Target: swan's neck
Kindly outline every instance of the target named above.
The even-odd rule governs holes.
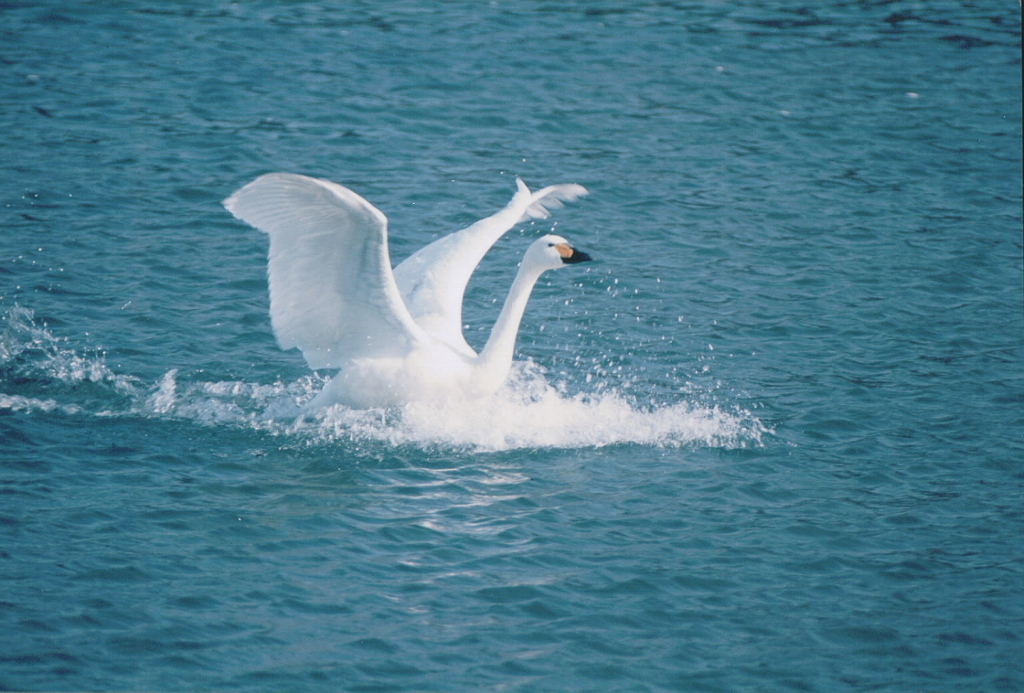
[[[485,390],[496,390],[504,384],[510,369],[516,340],[522,318],[532,290],[544,269],[530,268],[524,263],[520,268],[512,285],[503,307],[492,330],[488,341],[478,357],[476,382]]]

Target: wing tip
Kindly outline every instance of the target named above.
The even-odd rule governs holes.
[[[551,216],[550,210],[562,208],[565,203],[574,201],[589,194],[588,190],[581,185],[574,183],[570,184],[559,184],[546,187],[532,194],[530,204],[524,213],[523,219],[545,219]]]
[[[258,228],[252,213],[259,213],[271,204],[299,205],[311,203],[311,194],[324,203],[341,205],[371,218],[378,224],[386,228],[388,219],[382,212],[352,190],[330,180],[292,173],[280,172],[269,172],[261,175],[239,188],[220,203],[237,218]]]

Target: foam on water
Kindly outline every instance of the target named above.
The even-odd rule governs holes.
[[[69,415],[122,416],[184,420],[203,425],[228,425],[264,431],[314,445],[374,440],[388,444],[498,451],[527,448],[571,448],[631,444],[662,446],[690,445],[734,448],[760,444],[767,430],[749,410],[688,402],[642,405],[629,393],[614,389],[570,395],[547,383],[542,371],[529,362],[517,364],[508,386],[491,398],[442,403],[414,403],[400,408],[356,410],[338,406],[302,418],[302,408],[327,382],[315,373],[290,382],[199,381],[171,369],[150,386],[135,377],[113,373],[100,353],[82,356],[35,321],[30,310],[15,306],[5,317],[6,327],[0,340],[0,410],[31,412],[59,411]],[[98,386],[107,396],[85,395],[80,390],[83,383]]]
[[[343,407],[334,407],[316,416],[317,436],[324,438],[361,438],[382,440],[394,444],[420,444],[463,447],[494,451],[538,447],[568,448],[631,444],[666,446],[693,445],[720,447],[737,447],[760,444],[765,428],[749,412],[696,405],[688,402],[659,406],[640,407],[629,395],[617,391],[568,395],[547,384],[536,371],[524,373],[496,395],[485,399],[441,403],[414,403],[397,410],[354,411]]]

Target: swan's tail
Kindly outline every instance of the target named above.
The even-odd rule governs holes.
[[[524,197],[528,199],[529,205],[517,223],[532,219],[544,219],[550,217],[549,209],[557,209],[563,207],[565,202],[571,202],[589,194],[583,186],[576,184],[565,184],[548,186],[536,192],[532,193],[523,181],[517,177],[516,181],[518,188],[516,198]]]

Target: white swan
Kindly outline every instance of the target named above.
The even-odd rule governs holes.
[[[356,193],[333,182],[294,174],[269,173],[244,186],[222,203],[235,217],[270,235],[268,268],[271,322],[281,349],[299,347],[311,369],[340,369],[308,407],[314,409],[339,403],[358,408],[397,405],[416,400],[485,395],[497,391],[508,378],[517,333],[531,290],[543,271],[591,259],[587,254],[574,249],[563,237],[547,235],[530,245],[485,347],[478,355],[466,342],[462,333],[462,303],[466,284],[479,261],[495,241],[522,219],[549,217],[548,210],[587,194],[582,185],[555,185],[532,193],[520,179],[513,200],[500,212],[425,246],[392,270],[387,247],[387,217]]]

